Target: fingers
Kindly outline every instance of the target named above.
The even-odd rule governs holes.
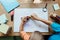
[[[37,17],[37,16],[34,12],[32,15],[23,17],[21,19],[25,22],[29,20],[31,18],[32,19],[36,19]]]
[[[26,19],[29,20],[30,18],[30,16],[27,16]]]
[[[23,22],[27,22],[28,21],[30,17],[28,16],[23,17],[21,18]]]
[[[31,19],[36,20],[38,17],[34,12],[31,16]]]

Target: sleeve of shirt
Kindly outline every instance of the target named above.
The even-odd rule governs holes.
[[[54,34],[47,39],[49,40],[60,40],[60,34]]]
[[[60,24],[59,24],[55,22],[54,22],[50,25],[53,31],[54,30],[56,32],[60,32]]]
[[[28,40],[30,36],[30,34],[29,36],[26,32],[22,31],[19,33],[21,33],[21,37],[25,40]]]

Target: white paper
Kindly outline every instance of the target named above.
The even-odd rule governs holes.
[[[1,24],[0,27],[0,32],[1,32],[5,34],[6,34],[10,27],[9,26],[5,24]]]
[[[43,1],[41,0],[34,0],[33,4],[34,3],[41,3]]]
[[[47,12],[43,12],[43,8],[19,8],[15,9],[14,13],[15,11],[14,18],[14,32],[19,32],[20,29],[21,17],[25,16],[29,16],[34,13],[36,13],[39,17],[44,19],[47,20],[48,20],[48,10]],[[24,27],[24,31],[27,32],[32,32],[36,31],[43,32],[48,32],[48,25],[45,24],[39,21],[35,21],[30,19],[25,25]]]
[[[3,15],[0,15],[0,23],[5,23],[6,21],[7,20],[8,20],[5,14],[1,14]]]
[[[54,10],[56,10],[60,9],[59,5],[57,4],[53,4]]]

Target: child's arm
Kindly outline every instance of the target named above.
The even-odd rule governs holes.
[[[24,26],[27,21],[28,21],[30,17],[28,16],[24,17],[22,17],[21,20],[22,20],[20,26],[20,31],[23,31]]]
[[[35,14],[33,14],[32,13],[31,18],[35,20],[41,21],[48,25],[52,24],[52,21],[50,21],[40,18]]]
[[[29,35],[25,32],[23,30],[25,23],[28,21],[29,17],[23,17],[20,25],[20,34],[21,36],[24,40],[28,40],[30,36],[31,35]]]
[[[34,14],[30,16],[32,17],[31,18],[35,20],[41,21],[46,24],[51,26],[52,30],[54,30],[56,32],[60,32],[60,24],[59,24],[55,22],[49,21],[38,17],[38,16]]]

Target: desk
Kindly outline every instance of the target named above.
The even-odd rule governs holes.
[[[57,2],[50,1],[49,3],[49,1],[36,4],[30,3],[20,3],[20,1],[20,0],[17,1],[21,4],[20,5],[19,9],[20,8],[39,8],[44,7],[47,2],[48,4],[48,8],[47,6],[49,14],[50,12],[54,12],[53,7],[52,9],[52,4]],[[12,27],[12,29],[9,33],[8,31],[8,34],[4,35],[7,36],[19,36],[21,34],[17,33],[14,33],[13,30],[14,24],[13,26],[14,22],[11,22],[11,17],[5,10],[1,4],[0,5],[0,15],[4,13],[7,15],[8,20],[9,20],[7,24]],[[45,33],[41,33],[44,35],[48,35],[52,34],[53,31],[49,28],[49,32]],[[3,35],[5,34],[0,33],[0,36],[5,36]],[[32,33],[27,33],[30,34]],[[49,19],[50,21],[50,18]]]

